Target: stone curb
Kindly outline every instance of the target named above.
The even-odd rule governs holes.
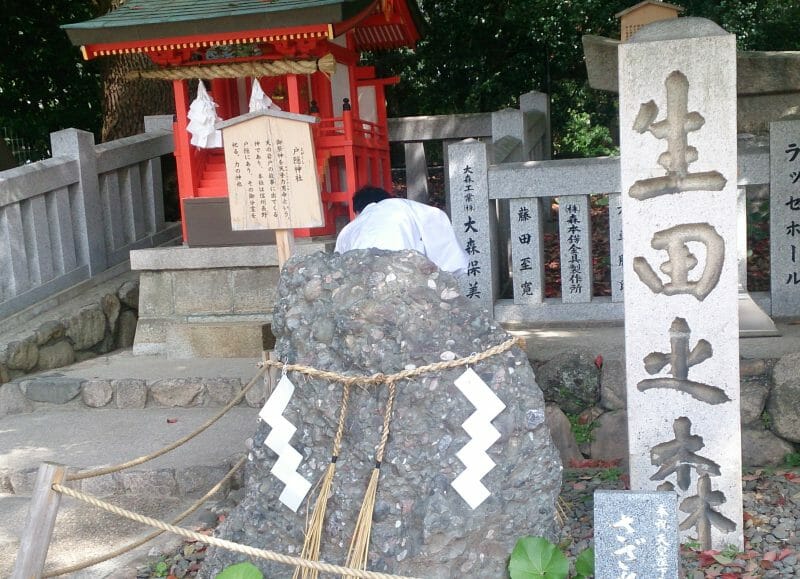
[[[135,378],[117,379],[85,379],[51,375],[27,379],[23,378],[0,386],[0,417],[34,410],[37,403],[61,405],[66,404],[75,404],[94,409],[107,408],[123,409],[162,408],[223,407],[232,401],[241,391],[244,386],[240,378],[218,378],[196,377],[160,379],[149,381]],[[263,404],[270,379],[258,381],[246,395],[241,404],[255,408]]]
[[[76,490],[101,498],[116,495],[199,498],[220,481],[240,458],[242,454],[237,454],[216,465],[197,465],[181,468],[164,467],[149,469],[140,467],[92,478],[69,482],[67,486]],[[34,488],[38,467],[17,471],[0,469],[0,492],[21,496],[30,496]],[[241,484],[244,469],[240,469],[224,486],[220,491],[219,496],[224,496],[232,488],[238,488]]]

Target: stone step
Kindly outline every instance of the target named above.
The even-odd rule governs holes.
[[[260,357],[242,358],[179,360],[153,356],[133,356],[130,350],[124,350],[111,355],[89,360],[57,370],[23,376],[0,387],[0,417],[41,409],[80,408],[111,410],[131,410],[147,408],[221,408],[234,399],[257,374]],[[257,407],[262,404],[268,384],[262,376],[239,405]]]
[[[172,357],[187,358],[239,358],[246,356],[258,359],[264,349],[271,349],[274,345],[274,340],[269,323],[262,319],[250,319],[257,316],[231,315],[229,316],[206,316],[219,321],[185,323],[181,324],[165,324],[163,319],[144,317],[139,318],[133,349],[135,354],[167,354]]]

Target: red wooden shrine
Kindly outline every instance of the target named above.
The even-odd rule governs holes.
[[[262,89],[284,111],[316,115],[321,120],[313,128],[317,167],[320,176],[325,225],[319,229],[295,230],[296,237],[335,234],[337,218],[347,221],[353,217],[351,202],[353,192],[368,183],[392,190],[384,86],[398,82],[398,77],[377,78],[373,67],[359,65],[361,51],[413,47],[419,38],[421,20],[414,0],[240,0],[232,10],[231,3],[214,0],[199,3],[182,0],[131,0],[100,19],[64,26],[74,43],[80,45],[85,58],[143,52],[154,64],[153,70],[142,71],[141,75],[172,80],[176,107],[174,134],[184,238],[190,243],[187,205],[197,200],[228,197],[223,149],[201,149],[190,144],[187,115],[198,78],[203,79],[223,121],[247,112],[253,78],[259,79]]]

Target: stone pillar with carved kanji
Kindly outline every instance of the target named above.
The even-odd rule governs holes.
[[[619,47],[622,212],[625,289],[625,333],[631,484],[637,490],[671,490],[678,494],[678,518],[682,540],[697,540],[704,549],[743,546],[742,519],[737,278],[737,218],[736,57],[735,37],[710,21],[697,18],[680,18],[650,24]]]

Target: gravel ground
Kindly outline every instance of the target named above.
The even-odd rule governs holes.
[[[761,469],[747,472],[743,475],[743,495],[745,518],[745,551],[738,553],[703,552],[684,546],[680,552],[684,579],[704,579],[713,578],[728,579],[779,578],[800,577],[800,560],[797,555],[800,543],[800,469]],[[626,488],[626,479],[617,468],[600,469],[565,469],[561,498],[566,517],[560,532],[559,543],[571,559],[593,543],[593,492],[598,489],[618,490]],[[205,546],[192,542],[185,542],[180,548],[172,553],[155,557],[138,568],[137,579],[170,576],[179,578],[196,576],[196,571],[204,556]],[[216,504],[213,509],[217,517],[223,517],[233,504],[229,499]],[[214,525],[210,519],[207,531]]]
[[[681,564],[685,579],[719,578],[724,579],[775,578],[800,577],[800,563],[797,552],[800,541],[798,525],[800,518],[800,472],[796,469],[760,469],[743,474],[743,501],[745,524],[745,551],[740,553],[709,551],[701,552],[684,545],[681,550]],[[626,477],[619,477],[619,469],[575,469],[565,471],[561,497],[565,505],[567,519],[561,530],[560,545],[573,558],[592,544],[593,492],[598,489],[620,490],[625,488]]]

